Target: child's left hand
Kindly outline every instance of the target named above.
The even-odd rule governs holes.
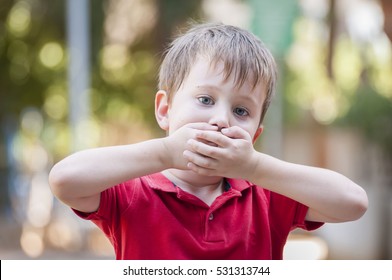
[[[251,136],[244,130],[239,127],[236,126],[222,129],[221,132],[215,131],[200,131],[196,133],[196,138],[188,140],[187,147],[188,149],[183,153],[184,157],[189,161],[187,167],[191,170],[199,174],[209,176],[220,176],[230,178],[246,178],[249,173],[254,171],[255,167],[252,163],[252,157],[255,153]]]

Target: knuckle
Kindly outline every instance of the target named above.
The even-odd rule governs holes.
[[[207,155],[211,157],[215,157],[217,154],[216,150],[215,149],[211,149],[211,148],[207,150],[206,153]]]
[[[209,160],[205,160],[203,166],[206,168],[211,168],[211,164],[212,165],[210,161]]]

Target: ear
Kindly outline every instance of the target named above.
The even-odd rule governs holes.
[[[263,131],[263,126],[261,125],[256,131],[256,132],[253,138],[253,144],[254,144]]]
[[[166,131],[169,129],[168,113],[169,111],[168,97],[166,91],[162,90],[160,90],[156,93],[155,100],[155,116],[158,123],[161,128]]]

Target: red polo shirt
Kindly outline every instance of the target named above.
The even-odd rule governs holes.
[[[80,217],[93,221],[106,235],[113,244],[117,259],[282,259],[283,249],[289,232],[297,227],[309,230],[318,228],[323,223],[311,223],[304,220],[307,211],[307,207],[295,201],[267,190],[243,180],[227,179],[226,191],[209,206],[199,199],[177,187],[161,173],[157,173],[128,181],[108,189],[101,194],[100,208],[95,213],[83,213],[75,211]]]

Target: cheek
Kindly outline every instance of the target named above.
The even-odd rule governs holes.
[[[192,114],[187,114],[186,112],[190,110],[182,110],[185,108],[181,108],[174,111],[171,111],[169,114],[169,131],[172,132],[187,124],[188,123],[192,122]]]
[[[258,122],[252,122],[245,125],[244,126],[238,125],[243,129],[249,134],[253,141],[254,143],[257,138],[258,138],[262,131],[263,130],[259,127]]]

